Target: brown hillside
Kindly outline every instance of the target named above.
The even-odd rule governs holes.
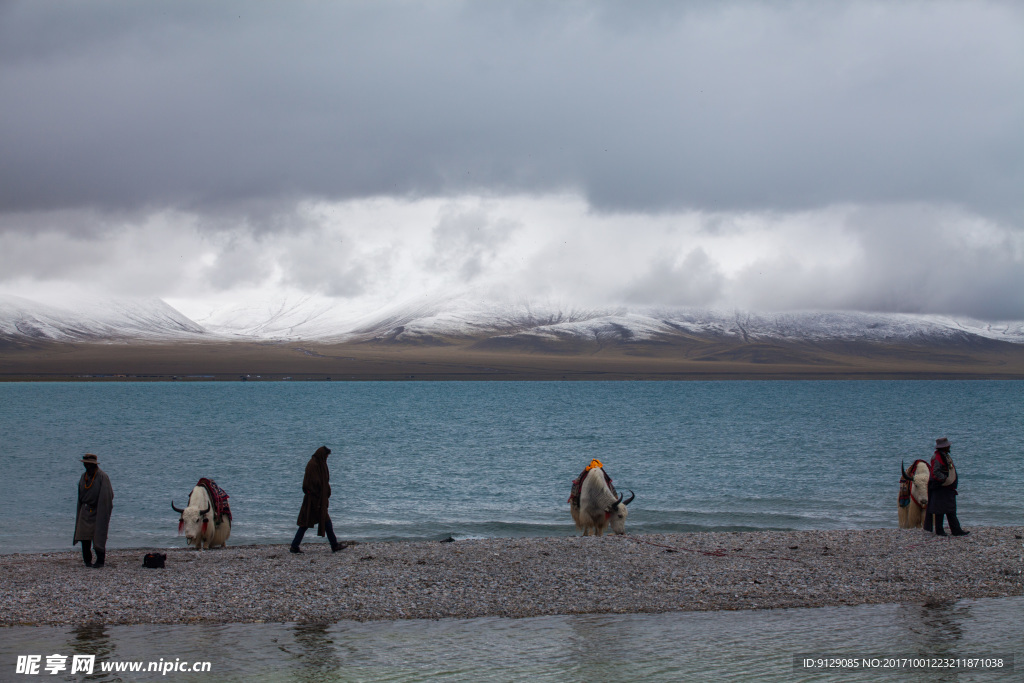
[[[794,344],[698,339],[681,337],[651,341],[547,340],[526,336],[494,338],[483,341],[433,338],[430,343],[406,344],[392,340],[339,344],[276,342],[227,342],[175,344],[48,344],[0,346],[0,380],[231,380],[248,379],[415,380],[682,379],[802,378],[811,379],[931,378],[1024,378],[1024,346],[997,342],[973,347],[834,343]]]

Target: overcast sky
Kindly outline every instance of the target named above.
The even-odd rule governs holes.
[[[164,297],[191,315],[211,303],[307,292],[361,308],[432,292],[468,291],[480,296],[541,297],[579,304],[741,307],[758,310],[827,309],[918,312],[1024,319],[1024,4],[1011,2],[381,2],[32,2],[0,2],[0,292],[51,298],[73,292]]]

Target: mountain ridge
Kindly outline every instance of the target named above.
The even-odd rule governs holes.
[[[0,338],[10,343],[53,342],[157,342],[238,341],[407,344],[412,346],[471,342],[487,347],[574,344],[651,344],[703,340],[726,340],[739,343],[821,343],[854,342],[927,346],[965,346],[999,342],[1024,345],[1024,321],[988,321],[944,315],[842,311],[793,311],[770,313],[675,307],[639,307],[575,308],[544,302],[491,302],[460,297],[428,298],[395,304],[370,314],[354,315],[328,300],[304,297],[225,307],[194,320],[160,299],[112,299],[74,302],[59,306],[2,294],[0,298]]]
[[[0,339],[9,343],[40,341],[73,342],[124,342],[180,340],[193,341],[210,337],[209,332],[159,298],[125,298],[72,300],[62,305],[48,304],[22,297],[0,294]]]

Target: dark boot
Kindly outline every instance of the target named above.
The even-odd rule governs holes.
[[[93,567],[93,558],[90,541],[82,541],[82,556],[86,567]]]
[[[336,552],[343,547],[338,541],[334,532],[332,521],[328,515],[325,524],[325,531],[329,542],[333,552]]]
[[[943,512],[935,515],[934,523],[935,533],[936,536],[947,536],[943,528]]]
[[[949,523],[950,531],[952,536],[961,536],[968,535],[970,532],[963,530],[955,513],[948,513],[947,516]]]
[[[933,514],[925,514],[922,527],[923,531],[931,533],[933,530]]]
[[[299,547],[300,544],[306,531],[306,527],[299,526],[297,532],[290,545],[290,553],[300,553],[302,552]]]
[[[91,566],[94,568],[100,568],[104,566],[105,560],[105,550],[101,550],[97,549],[96,554],[97,559]]]

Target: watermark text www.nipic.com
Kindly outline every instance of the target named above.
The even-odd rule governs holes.
[[[54,654],[50,655],[18,655],[15,673],[25,675],[39,675],[111,673],[158,673],[164,675],[171,673],[202,673],[211,671],[211,663],[198,661],[181,661],[179,657],[171,661],[162,658],[158,661],[102,661],[97,664],[94,655],[71,655]]]
[[[846,672],[870,670],[898,670],[906,672],[936,672],[959,673],[977,671],[997,671],[1006,673],[1014,671],[1014,654],[973,656],[953,655],[944,656],[902,655],[809,654],[793,656],[793,670],[814,671]]]

